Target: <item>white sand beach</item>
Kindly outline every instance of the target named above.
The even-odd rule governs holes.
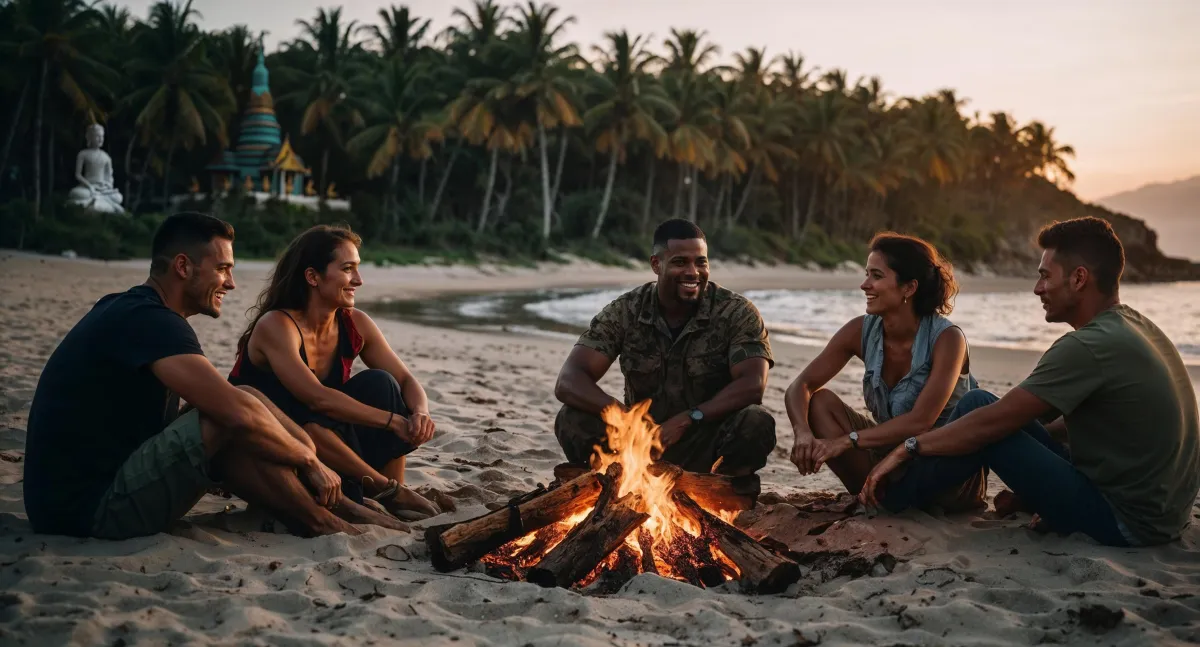
[[[782,595],[746,596],[731,585],[706,590],[653,575],[639,575],[615,595],[594,595],[501,581],[476,572],[437,573],[430,565],[418,523],[411,534],[374,528],[359,537],[338,536],[310,539],[253,531],[240,500],[207,496],[172,533],[119,542],[34,535],[25,517],[21,489],[26,418],[40,370],[57,343],[98,297],[144,281],[148,263],[71,260],[0,251],[0,645],[320,644],[523,645],[804,645],[1183,644],[1200,642],[1200,507],[1180,542],[1146,549],[1105,548],[1082,536],[1039,535],[1025,528],[1028,516],[997,520],[986,514],[947,517],[919,512],[854,519],[864,537],[891,545],[902,559],[894,568],[855,578],[812,570]],[[551,468],[563,460],[551,428],[558,405],[551,393],[556,373],[572,344],[557,338],[434,328],[375,317],[389,340],[426,387],[439,433],[409,459],[409,485],[439,489],[458,500],[458,511],[427,523],[467,519],[552,479]],[[536,269],[433,267],[365,268],[359,304],[443,293],[623,285],[653,278],[649,272],[578,264]],[[772,500],[841,486],[828,470],[801,478],[786,457],[792,440],[782,401],[783,390],[817,349],[778,343],[765,404],[778,418],[778,447],[760,477]],[[262,285],[268,265],[245,262],[234,271],[240,287],[226,298],[222,319],[192,318],[206,353],[223,373],[230,368],[245,312]],[[783,268],[717,267],[712,280],[734,289],[785,287],[853,288],[860,277]],[[985,388],[1002,393],[1022,379],[1037,361],[1033,352],[972,348],[973,370]],[[966,291],[1029,289],[1028,281],[965,277]],[[848,402],[861,403],[860,369],[850,369],[831,386]],[[621,377],[614,367],[602,385],[619,394]]]

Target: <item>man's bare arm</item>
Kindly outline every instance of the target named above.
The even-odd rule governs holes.
[[[754,357],[741,361],[730,368],[732,381],[722,389],[710,400],[697,406],[706,419],[718,419],[754,404],[761,404],[767,383],[769,364],[765,358]]]
[[[287,431],[265,405],[252,395],[232,385],[218,373],[211,363],[203,355],[185,354],[160,359],[150,365],[151,370],[162,383],[220,426],[243,433],[241,437],[251,451],[268,461],[308,469],[318,464],[317,455]]]
[[[561,402],[576,409],[599,416],[604,408],[612,404],[622,406],[621,402],[605,392],[598,384],[612,364],[614,360],[593,349],[577,344],[572,350],[559,373],[554,390],[555,397]]]
[[[919,443],[919,454],[931,456],[954,456],[967,454],[977,451],[1014,433],[1025,425],[1050,411],[1051,406],[1032,394],[1019,387],[1015,387],[994,403],[977,409],[954,421],[920,436]]]

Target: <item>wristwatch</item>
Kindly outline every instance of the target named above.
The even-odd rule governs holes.
[[[919,456],[919,447],[917,437],[910,437],[904,441],[904,447],[910,456]]]
[[[689,417],[693,423],[699,423],[703,420],[704,416],[703,412],[697,408],[693,408],[689,413]]]
[[[853,448],[857,450],[860,449],[858,442],[859,442],[859,435],[857,431],[852,431],[848,436]]]

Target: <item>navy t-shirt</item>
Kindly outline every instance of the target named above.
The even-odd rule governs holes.
[[[203,353],[194,331],[184,318],[166,306],[154,288],[144,285],[101,298],[65,337],[49,359],[39,379],[28,420],[24,480],[24,502],[35,532],[84,536],[90,534],[96,509],[124,462],[146,440],[156,434],[177,416],[179,399],[149,369],[153,362],[170,356]]]

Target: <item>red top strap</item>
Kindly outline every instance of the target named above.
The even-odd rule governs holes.
[[[365,341],[355,325],[353,317],[349,309],[339,309],[340,324],[347,335],[343,338],[347,341],[348,348],[343,348],[341,354],[343,383],[350,378],[353,364],[365,345]]]

